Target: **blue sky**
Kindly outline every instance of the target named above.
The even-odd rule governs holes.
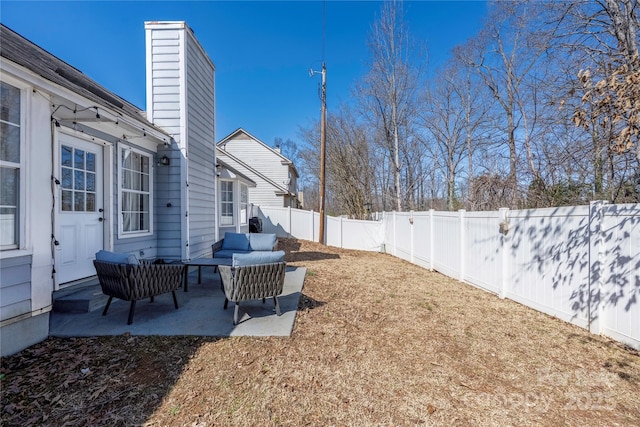
[[[113,92],[141,108],[145,109],[145,45],[144,22],[161,20],[186,21],[216,66],[216,133],[218,140],[241,127],[271,146],[276,136],[301,144],[298,134],[299,126],[307,127],[320,118],[320,101],[318,97],[319,75],[313,78],[308,75],[309,67],[320,71],[322,59],[323,9],[326,8],[324,56],[327,67],[327,95],[329,112],[341,102],[349,102],[351,86],[366,73],[369,54],[367,39],[371,26],[380,12],[381,3],[376,1],[328,1],[324,4],[320,1],[23,1],[0,0],[0,19],[5,25],[72,65]],[[415,1],[405,1],[406,20],[413,38],[427,47],[431,70],[445,61],[451,48],[477,33],[486,12],[486,3],[481,1]]]

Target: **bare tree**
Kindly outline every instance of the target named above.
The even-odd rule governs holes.
[[[356,91],[364,104],[363,109],[367,114],[368,118],[379,130],[381,141],[389,153],[393,177],[393,189],[394,209],[401,211],[409,192],[403,184],[403,169],[408,166],[402,163],[402,155],[410,152],[406,147],[412,137],[411,128],[417,113],[417,93],[421,68],[417,57],[411,49],[408,30],[403,17],[402,2],[394,0],[383,3],[380,18],[373,24],[368,43],[371,55],[370,70]]]
[[[540,6],[535,2],[522,1],[518,2],[506,1],[492,4],[487,23],[478,36],[472,39],[465,48],[457,52],[462,55],[459,59],[472,66],[481,77],[494,98],[500,114],[496,123],[501,129],[501,141],[507,149],[509,169],[507,182],[508,188],[504,191],[509,194],[509,207],[517,207],[520,201],[520,192],[519,159],[522,154],[527,160],[527,169],[535,176],[537,172],[532,156],[531,141],[537,119],[536,100],[537,79],[532,72],[539,63],[542,57],[548,53],[555,28],[542,21],[536,21],[536,12]]]
[[[326,180],[326,201],[328,206],[327,210],[339,214],[345,214],[355,218],[365,218],[367,212],[365,205],[374,201],[376,192],[376,176],[379,172],[376,166],[378,164],[371,150],[370,136],[365,125],[359,122],[353,112],[348,106],[342,105],[337,112],[328,116],[327,123],[326,156],[327,161]],[[308,144],[307,148],[303,149],[300,156],[303,160],[305,165],[309,165],[312,170],[319,170],[318,141],[318,125],[310,129],[303,129],[300,134]]]
[[[429,101],[424,116],[425,126],[429,136],[426,142],[435,164],[441,172],[446,182],[446,201],[448,210],[453,210],[458,207],[455,203],[456,197],[456,181],[461,163],[468,154],[465,136],[465,112],[457,93],[455,83],[448,78],[446,70],[427,96]]]

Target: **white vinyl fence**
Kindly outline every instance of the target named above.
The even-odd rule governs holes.
[[[609,205],[603,202],[594,202],[589,206],[483,212],[400,212],[384,213],[382,221],[364,221],[327,217],[325,236],[328,245],[352,249],[382,251],[516,301],[545,313],[640,349],[640,205]],[[263,208],[260,214],[265,232],[274,232],[282,236],[318,241],[319,214],[313,212],[284,208]]]
[[[340,217],[325,217],[325,241],[326,245],[349,249],[353,249],[369,251],[380,251],[383,240],[383,229],[384,223],[379,221],[353,220]],[[319,241],[319,213],[315,212],[289,208],[269,207],[257,207],[259,216],[263,223],[263,232],[275,233],[280,237],[293,237],[305,240]]]

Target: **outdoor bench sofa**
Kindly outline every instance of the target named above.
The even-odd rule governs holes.
[[[219,269],[225,296],[224,309],[226,309],[229,301],[234,302],[235,306],[233,321],[234,326],[238,324],[239,304],[243,301],[262,299],[264,304],[266,298],[273,298],[277,315],[281,316],[278,297],[283,290],[286,268],[286,264],[284,260],[285,252],[281,251],[267,252],[256,252],[245,254],[233,254],[231,266],[219,265]]]
[[[233,254],[264,253],[269,253],[277,250],[277,238],[275,233],[239,233],[225,232],[224,238],[212,245],[213,258],[232,258]]]
[[[113,298],[119,299],[131,302],[127,324],[132,324],[137,300],[148,298],[153,302],[154,296],[170,292],[172,293],[175,308],[179,309],[175,291],[182,286],[185,266],[181,264],[159,264],[144,260],[139,262],[135,256],[104,251],[99,251],[96,255],[96,259],[93,261],[103,293],[109,297],[102,314],[106,315]]]

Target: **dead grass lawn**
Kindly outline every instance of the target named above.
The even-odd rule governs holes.
[[[1,361],[2,425],[46,425],[243,426],[310,426],[513,425],[593,426],[610,425],[640,425],[640,353],[523,306],[383,254],[335,249],[304,241],[284,240],[288,263],[307,267],[308,271],[292,337],[286,338],[115,337],[82,339],[51,339]]]

